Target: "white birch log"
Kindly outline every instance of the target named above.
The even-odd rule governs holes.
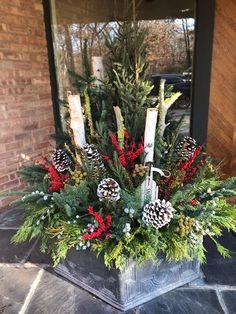
[[[71,119],[70,126],[73,132],[74,142],[77,148],[82,148],[86,143],[85,130],[84,123],[84,119],[82,110],[81,103],[80,95],[78,94],[76,95],[68,95],[69,108],[70,116]]]
[[[93,75],[97,78],[96,82],[95,82],[97,86],[101,85],[103,80],[104,80],[105,74],[103,62],[103,57],[101,56],[92,56],[92,67]]]
[[[181,93],[179,92],[175,93],[170,97],[165,100],[164,98],[164,94],[165,80],[163,79],[161,79],[160,84],[160,90],[159,95],[160,103],[158,129],[158,133],[161,138],[163,137],[165,130],[168,125],[165,120],[166,120],[166,115],[168,111],[171,106],[181,95]]]
[[[156,129],[157,120],[158,112],[158,108],[148,108],[146,114],[146,121],[144,137],[144,146],[145,158],[144,162],[146,163],[150,162],[151,163],[153,162],[154,152],[155,139]]]

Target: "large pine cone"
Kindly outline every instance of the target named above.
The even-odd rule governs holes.
[[[65,151],[61,149],[57,149],[52,155],[51,157],[52,163],[55,169],[59,172],[63,172],[69,169],[69,168],[71,164],[71,160],[69,156],[67,155]]]
[[[120,199],[120,189],[119,185],[114,179],[110,178],[105,178],[107,179],[103,179],[99,184],[97,190],[97,196],[98,196],[100,201],[106,201],[104,200],[111,201],[116,201]]]
[[[87,158],[89,165],[88,165],[90,169],[91,169],[98,170],[96,169],[104,170],[105,168],[104,164],[102,160],[102,158],[100,154],[93,144],[85,144],[83,148],[83,152]]]
[[[151,224],[154,228],[158,229],[161,228],[166,225],[170,222],[173,216],[173,210],[174,210],[171,203],[167,201],[158,199],[146,205],[145,206],[143,210],[143,216],[142,218],[145,224]]]
[[[177,146],[175,151],[177,155],[181,160],[185,161],[190,159],[193,155],[196,149],[197,145],[196,141],[192,137],[186,136],[185,136],[182,141],[179,142]]]

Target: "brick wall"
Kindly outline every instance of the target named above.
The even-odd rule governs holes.
[[[42,0],[1,0],[0,3],[0,191],[9,191],[21,189],[23,186],[16,173],[22,161],[35,157],[40,154],[46,154],[52,147],[53,142],[51,141],[50,136],[54,131],[54,123],[52,110],[47,53],[43,15]],[[10,198],[0,198],[0,211],[7,207]]]

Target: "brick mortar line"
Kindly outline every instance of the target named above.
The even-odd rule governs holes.
[[[23,305],[20,311],[19,310],[19,314],[25,314],[29,305],[40,282],[44,271],[43,269],[40,269],[35,279],[32,284],[26,297]]]

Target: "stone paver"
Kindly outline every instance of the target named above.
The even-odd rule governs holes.
[[[6,230],[13,229],[18,229],[22,223],[23,219],[23,210],[20,208],[13,208],[1,214],[0,215],[0,229],[8,229]]]
[[[225,232],[223,236],[219,241],[221,244],[230,249],[231,253],[231,258],[225,258],[219,255],[217,251],[214,243],[208,239],[205,240],[205,245],[209,253],[207,256],[207,263],[202,266],[202,269],[205,276],[205,281],[207,284],[224,285],[236,286],[236,253],[235,255],[236,249],[236,236],[231,233]]]
[[[183,119],[182,123],[180,127],[179,133],[184,136],[188,136],[190,132],[190,126],[191,112],[191,108],[186,108],[188,109],[174,109],[169,111],[169,115],[170,115],[172,119],[178,121],[183,117]]]
[[[30,243],[14,246],[10,244],[10,240],[22,220],[22,211],[18,209],[0,215],[0,314],[49,314],[53,313],[58,314],[119,314],[124,313],[114,308],[85,291],[69,282],[57,276],[51,268],[43,270],[50,262],[50,257],[41,254],[36,240]],[[216,251],[214,245],[206,239],[206,245],[208,253],[207,258],[207,264],[202,267],[204,278],[195,281],[188,285],[165,294],[135,309],[126,312],[126,314],[200,314],[218,314],[222,313],[229,314],[236,314],[236,254],[233,254],[232,259],[223,259]],[[221,241],[221,243],[227,246],[234,252],[236,252],[236,239],[235,235],[226,233]],[[36,263],[39,267],[35,266]]]
[[[101,301],[85,291],[58,277],[54,275],[47,272],[44,273],[41,280],[31,300],[30,304],[27,309],[26,313],[28,314],[35,313],[33,314],[52,313],[63,314],[67,313],[90,314],[102,314],[106,313],[113,314],[118,314],[123,313],[113,308],[109,305]],[[131,311],[126,313],[132,314]]]
[[[215,291],[213,289],[209,290],[197,289],[182,289],[180,288],[178,289],[163,295],[145,305],[140,308],[140,314],[152,314],[156,313],[161,314],[173,313],[178,314],[220,314],[224,313],[217,296]]]
[[[236,290],[224,290],[226,291],[222,291],[221,294],[224,300],[224,302],[228,311],[229,314],[235,314],[236,312]]]
[[[26,313],[30,314],[55,313],[59,314],[70,313],[74,313],[75,307],[75,287],[71,284],[45,271],[44,273],[27,309]]]
[[[27,268],[5,267],[0,266],[0,313],[9,314],[15,314],[19,312],[24,304],[28,293],[32,284],[36,278],[38,273],[39,273],[40,269],[36,267],[31,268]]]
[[[33,249],[28,257],[27,261],[31,263],[43,265],[46,267],[50,265],[52,265],[52,260],[50,255],[44,254],[40,252],[40,241],[38,241],[35,245],[34,249]]]
[[[11,239],[15,233],[17,231],[11,230],[5,230],[7,229],[1,230],[0,228],[0,263],[22,263],[26,261],[30,254],[35,244],[36,240],[32,241],[28,243],[24,243],[17,245],[15,245],[11,244]]]

